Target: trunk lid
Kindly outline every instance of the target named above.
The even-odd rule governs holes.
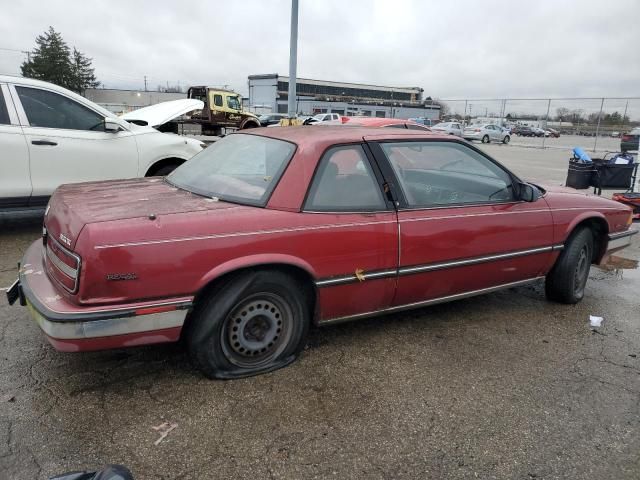
[[[162,178],[154,177],[127,180],[81,183],[64,185],[55,190],[45,214],[45,225],[48,234],[68,249],[73,250],[80,233],[85,224],[132,218],[166,215],[188,212],[225,209],[237,207],[237,205],[206,198],[172,186]]]

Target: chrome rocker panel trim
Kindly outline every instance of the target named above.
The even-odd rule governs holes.
[[[326,325],[330,325],[367,318],[418,308],[476,296],[523,285],[546,278],[544,276],[540,276],[520,281],[508,283],[486,288],[464,292],[447,296],[434,298],[429,300],[391,307],[385,309],[369,312],[320,321],[318,324],[322,326]]]

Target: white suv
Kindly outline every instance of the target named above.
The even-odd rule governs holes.
[[[159,175],[165,175],[205,147],[201,142],[172,134],[162,133],[151,126],[143,126],[128,122],[75,93],[50,83],[18,77],[0,75],[0,213],[43,208],[54,190],[61,184],[68,183]]]

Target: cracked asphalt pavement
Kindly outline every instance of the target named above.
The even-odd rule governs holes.
[[[194,370],[178,344],[79,354],[58,353],[49,346],[25,309],[0,302],[0,480],[42,479],[68,470],[91,469],[109,463],[125,463],[138,479],[269,478],[480,478],[484,479],[581,478],[639,479],[640,471],[640,274],[634,267],[640,259],[640,241],[635,237],[633,246],[619,253],[625,259],[605,269],[592,268],[584,300],[574,307],[546,302],[541,283],[425,309],[311,331],[307,350],[295,364],[267,375],[235,381],[210,381]],[[564,181],[568,152],[488,145],[485,149],[523,176],[558,183]],[[29,243],[40,236],[40,220],[23,219],[0,223],[0,286],[7,287],[16,276],[16,263]],[[160,444],[153,444],[160,434],[152,428],[166,422],[178,424]],[[604,316],[603,326],[592,332],[588,315]]]

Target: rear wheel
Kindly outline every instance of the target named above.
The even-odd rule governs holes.
[[[490,139],[488,135],[486,135],[482,137],[482,143],[486,143],[485,144],[490,142]]]
[[[547,298],[561,303],[574,304],[580,301],[583,297],[593,255],[594,241],[592,231],[583,226],[573,234],[570,238],[552,270],[547,274],[545,288]]]
[[[208,378],[237,378],[268,372],[285,366],[295,360],[303,347],[310,320],[310,313],[305,292],[290,276],[278,271],[260,271],[237,276],[213,291],[195,311],[186,332],[187,345],[194,363]]]

